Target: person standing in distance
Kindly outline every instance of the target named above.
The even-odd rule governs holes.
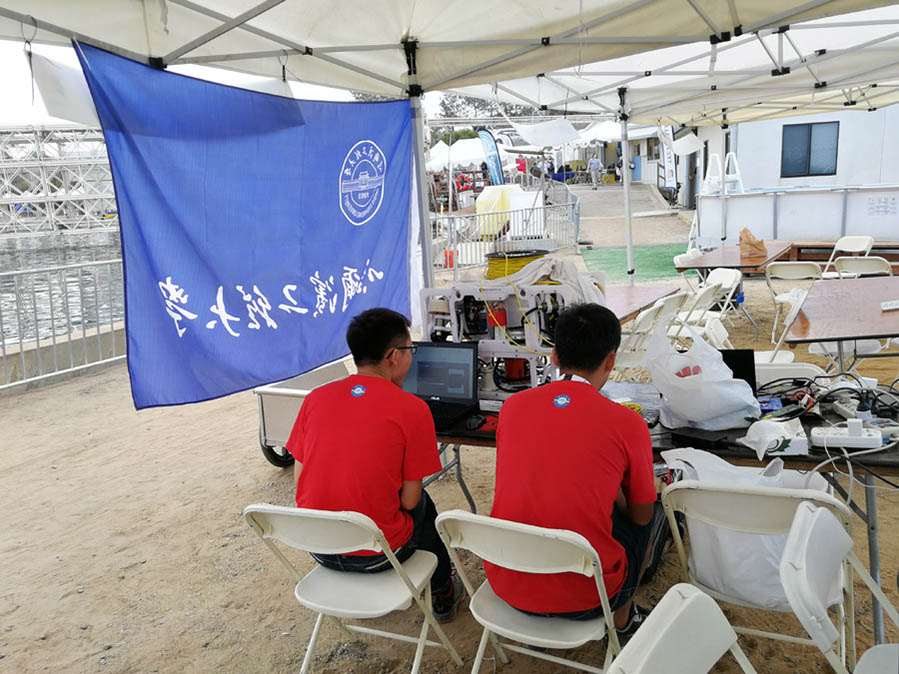
[[[593,155],[588,162],[588,170],[590,174],[592,182],[592,189],[596,191],[601,178],[602,165],[597,154],[593,154]]]
[[[434,503],[422,486],[422,478],[441,470],[433,419],[426,403],[401,388],[412,361],[413,349],[406,317],[387,308],[372,308],[352,318],[345,337],[359,373],[315,389],[305,398],[286,447],[295,460],[296,507],[336,511],[356,511],[368,516],[377,524],[400,562],[407,560],[418,548],[434,553],[439,561],[431,579],[432,610],[439,623],[452,621],[465,592],[434,525],[437,513]],[[367,549],[348,554],[312,554],[317,563],[337,571],[373,573],[393,568],[385,555]]]

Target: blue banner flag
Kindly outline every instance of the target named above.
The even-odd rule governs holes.
[[[485,129],[482,129],[477,132],[481,140],[493,185],[500,185],[504,184],[504,179],[501,161],[495,139],[491,132]]]
[[[163,71],[82,44],[76,47],[104,132],[117,198],[124,263],[128,365],[136,408],[202,401],[293,376],[347,354],[345,332],[350,318],[368,308],[382,306],[409,313],[409,226],[412,132],[410,102],[348,103],[301,101],[239,89]]]

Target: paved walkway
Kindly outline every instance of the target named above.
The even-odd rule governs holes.
[[[603,185],[594,191],[587,185],[572,186],[572,192],[581,198],[581,220],[580,239],[591,241],[594,247],[624,246],[626,242],[624,227],[624,206],[623,187],[619,185]],[[676,211],[657,216],[657,212],[665,210],[665,204],[649,185],[633,184],[631,188],[631,202],[633,237],[634,245],[686,244],[690,226],[679,217]],[[653,213],[645,217],[638,217],[642,213]]]

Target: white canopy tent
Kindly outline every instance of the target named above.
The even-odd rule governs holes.
[[[309,0],[79,0],[0,0],[0,38],[60,44],[72,40],[86,42],[158,67],[190,63],[216,66],[256,74],[411,98],[416,121],[416,143],[419,186],[418,199],[422,243],[426,244],[429,231],[424,174],[424,144],[420,98],[422,92],[503,82],[542,73],[554,73],[589,63],[677,45],[706,42],[716,54],[738,43],[731,37],[767,31],[792,22],[806,21],[889,4],[870,0],[588,0],[550,6],[542,0],[500,0],[485,4],[457,5],[440,1],[354,0],[326,3]],[[600,109],[612,116],[620,106],[589,101],[597,92],[574,94],[569,83],[579,79],[577,72],[560,86],[554,77],[542,85],[554,84],[567,94],[549,101],[573,110],[579,98],[592,111]],[[695,90],[674,95],[672,100],[646,103],[648,119],[662,116],[659,110],[699,95]],[[429,246],[422,245],[424,279],[432,275]],[[603,85],[609,92],[634,80],[620,80],[624,83]],[[504,84],[495,86],[496,93],[514,91]],[[523,96],[513,93],[510,97],[520,103]],[[622,94],[621,108],[630,109]]]

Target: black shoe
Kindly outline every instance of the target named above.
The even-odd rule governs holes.
[[[634,601],[631,606],[627,622],[624,627],[620,629],[616,628],[619,644],[623,646],[637,631],[649,616],[650,610],[644,607],[639,606]]]
[[[450,588],[444,592],[439,594],[433,594],[431,602],[432,608],[432,612],[437,622],[443,624],[451,621],[455,618],[459,604],[463,601],[466,595],[465,589],[455,570],[453,569],[450,580]]]

